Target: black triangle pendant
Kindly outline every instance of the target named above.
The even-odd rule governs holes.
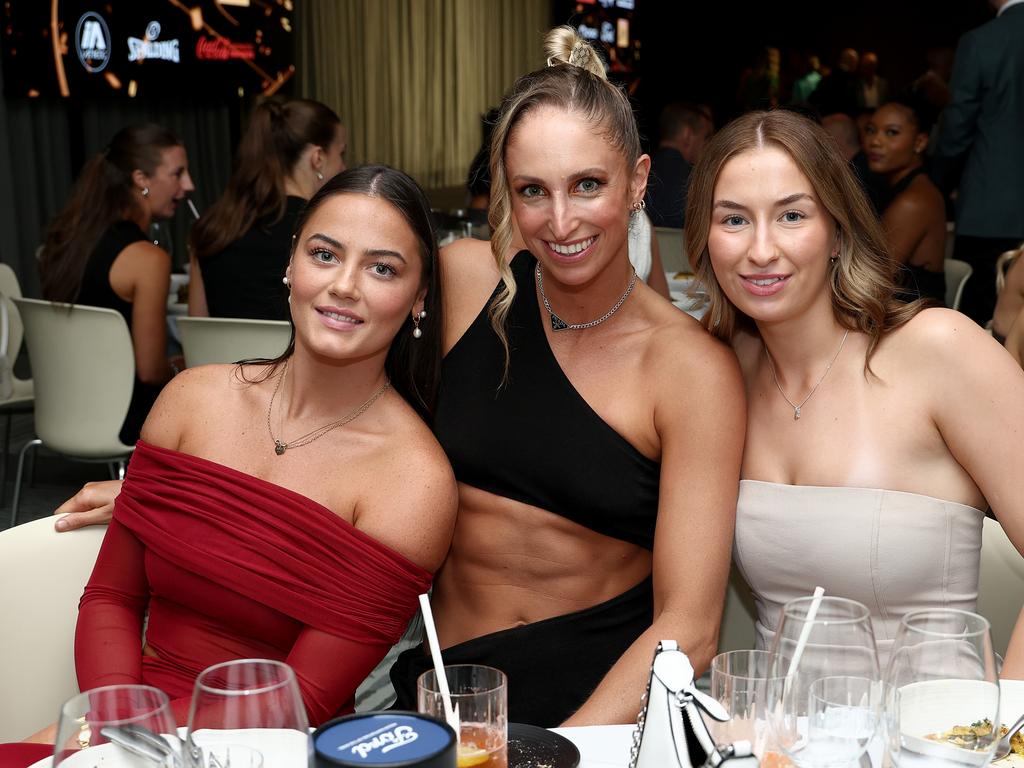
[[[551,326],[553,331],[557,331],[566,329],[570,326],[555,314],[549,311]]]

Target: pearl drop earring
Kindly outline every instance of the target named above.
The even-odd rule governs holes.
[[[423,333],[420,327],[421,320],[427,316],[426,310],[422,310],[418,313],[413,313],[412,319],[414,326],[412,333],[413,338],[418,339],[422,337]]]

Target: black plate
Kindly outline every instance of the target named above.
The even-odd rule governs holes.
[[[508,723],[508,768],[578,768],[580,761],[580,753],[573,743],[561,735],[537,726],[517,723]]]

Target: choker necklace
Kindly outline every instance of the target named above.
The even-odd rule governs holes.
[[[847,329],[836,353],[826,367],[823,373],[806,397],[798,404],[794,404],[785,393],[779,383],[771,356],[767,348],[767,345],[763,342],[767,360],[770,368],[773,380],[778,390],[785,400],[794,410],[794,420],[799,420],[801,416],[801,409],[806,404],[816,391],[830,371],[832,366],[841,352],[849,334]]]
[[[554,313],[544,290],[542,273],[540,264],[538,262],[535,272],[537,283],[545,309],[549,313],[551,326],[553,331],[570,330],[581,330],[596,326],[604,322],[617,312],[634,289],[637,279],[637,275],[634,268],[627,288],[611,309],[598,319],[584,323],[567,323]]]
[[[267,414],[267,426],[270,437],[273,442],[276,455],[283,455],[288,448],[301,447],[318,439],[329,432],[337,428],[348,424],[366,411],[385,393],[390,386],[390,381],[386,381],[374,394],[354,411],[340,419],[320,427],[293,440],[286,442],[275,438],[271,426],[271,415],[274,401],[288,372],[288,361],[285,361],[282,374],[271,396]]]

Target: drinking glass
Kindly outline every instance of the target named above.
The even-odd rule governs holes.
[[[953,728],[978,723],[999,723],[999,681],[988,621],[980,615],[953,609],[929,609],[908,613],[901,621],[886,673],[884,715],[886,748],[894,764],[901,766],[982,766],[990,762],[998,737],[991,727],[986,734],[983,728],[960,734],[955,744],[948,739]]]
[[[771,648],[770,679],[766,685],[767,717],[775,748],[801,768],[844,768],[861,760],[876,732],[880,720],[882,688],[875,641],[868,609],[859,602],[837,597],[795,599],[786,604]]]
[[[116,740],[120,734],[131,741],[138,734],[152,738],[157,745],[162,741],[167,752],[164,764],[170,766],[180,747],[174,718],[171,712],[167,695],[158,689],[143,685],[112,685],[86,691],[69,699],[61,708],[52,766],[67,765],[91,766],[109,759],[122,748],[111,743],[112,738]]]
[[[507,683],[505,674],[499,670],[481,665],[465,664],[445,666],[445,674],[449,687],[453,707],[457,706],[460,723],[458,754],[458,767],[477,766],[481,768],[507,768]],[[418,711],[445,722],[443,701],[434,669],[421,674],[417,681]]]
[[[766,693],[771,655],[768,650],[736,650],[718,654],[711,662],[710,695],[723,705],[730,718],[728,722],[709,721],[711,733],[718,743],[730,743],[742,740],[749,741],[758,757],[762,756],[767,736]]]
[[[210,761],[210,753],[229,745],[244,745],[262,753],[264,765],[285,768],[307,765],[309,747],[308,720],[293,670],[286,664],[278,661],[259,659],[242,659],[222,663],[207,668],[196,679],[190,710],[185,742],[185,764],[191,768],[212,768],[217,764]]]

